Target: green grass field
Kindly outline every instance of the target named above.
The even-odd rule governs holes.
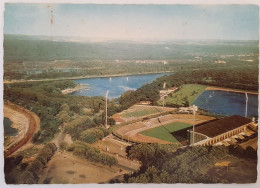
[[[177,105],[183,106],[186,100],[190,103],[188,104],[191,105],[199,95],[203,92],[206,87],[207,86],[196,84],[186,84],[181,86],[180,90],[177,91],[177,92],[169,94],[165,99],[165,104],[168,105],[174,104]],[[162,104],[162,100],[161,100],[157,102],[160,104]]]
[[[171,133],[179,130],[187,128],[192,126],[193,125],[181,122],[173,122],[175,123],[166,124],[166,125],[154,128],[140,132],[142,134],[146,136],[148,136],[163,140],[175,143],[179,141],[171,134]]]
[[[144,109],[144,108],[137,109],[132,112],[127,112],[122,114],[121,116],[124,117],[140,117],[148,115],[158,113],[162,111],[160,109],[148,107],[149,108]]]

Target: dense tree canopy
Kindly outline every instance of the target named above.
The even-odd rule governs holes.
[[[129,152],[130,157],[135,158],[141,161],[142,166],[138,172],[130,176],[126,176],[126,181],[129,183],[228,183],[228,180],[224,178],[220,179],[213,175],[209,175],[203,171],[200,170],[205,167],[211,165],[226,158],[230,155],[233,155],[238,157],[249,158],[256,160],[257,151],[250,149],[243,150],[243,148],[231,146],[232,147],[220,146],[211,146],[207,147],[203,146],[187,147],[181,149],[175,150],[169,146],[165,145],[164,146],[157,144],[140,144],[132,146]],[[252,151],[248,154],[248,150]]]

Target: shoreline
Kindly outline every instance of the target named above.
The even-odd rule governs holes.
[[[212,86],[208,86],[204,89],[206,90],[210,90],[223,91],[233,92],[240,93],[246,93],[251,94],[258,95],[258,92],[250,91],[240,90],[238,89],[224,88]]]
[[[32,80],[34,79],[28,80],[23,80],[25,79],[17,80],[3,80],[3,82],[4,84],[15,83],[29,82],[46,81],[51,81],[68,80],[82,79],[93,78],[106,78],[113,77],[130,76],[147,75],[152,74],[169,73],[173,73],[173,71],[158,71],[156,72],[152,72],[138,73],[126,74],[128,73],[122,74],[104,75],[90,75],[86,76],[70,77],[65,77],[50,79],[46,79]]]
[[[73,88],[68,88],[64,90],[61,91],[63,95],[64,94],[70,94],[78,91],[83,89],[87,89],[90,90],[91,89],[88,84],[78,84]]]

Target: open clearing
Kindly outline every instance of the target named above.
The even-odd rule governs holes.
[[[182,106],[185,104],[186,100],[188,101],[190,105],[194,102],[197,97],[203,92],[206,87],[207,86],[196,84],[183,84],[178,91],[170,94],[164,99],[166,105],[178,105]],[[159,100],[158,102],[161,106],[162,104],[162,100]]]
[[[43,169],[40,174],[40,178],[39,183],[63,184],[70,183],[74,184],[87,183],[97,183],[108,182],[110,179],[123,174],[128,172],[115,166],[111,167],[99,164],[93,164],[85,159],[81,159],[66,152],[56,152],[52,159],[47,164],[46,168]]]
[[[126,151],[126,147],[132,145],[115,139],[114,140],[112,135],[109,135],[109,136],[103,139],[98,141],[98,142],[92,144],[92,146],[93,146],[103,151],[107,151],[107,147],[108,148],[110,153],[113,154],[118,154],[120,156],[126,157],[127,155]]]
[[[175,143],[179,141],[170,133],[172,133],[179,130],[187,128],[192,126],[193,125],[181,122],[173,122],[175,123],[170,123],[162,126],[150,129],[141,132],[139,133],[148,136],[157,138],[163,140]]]

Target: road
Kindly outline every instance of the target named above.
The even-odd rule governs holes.
[[[66,134],[64,133],[64,129],[62,124],[60,127],[60,131],[61,130],[59,133],[55,138],[53,141],[53,142],[56,146],[58,149],[60,144],[64,139]]]

